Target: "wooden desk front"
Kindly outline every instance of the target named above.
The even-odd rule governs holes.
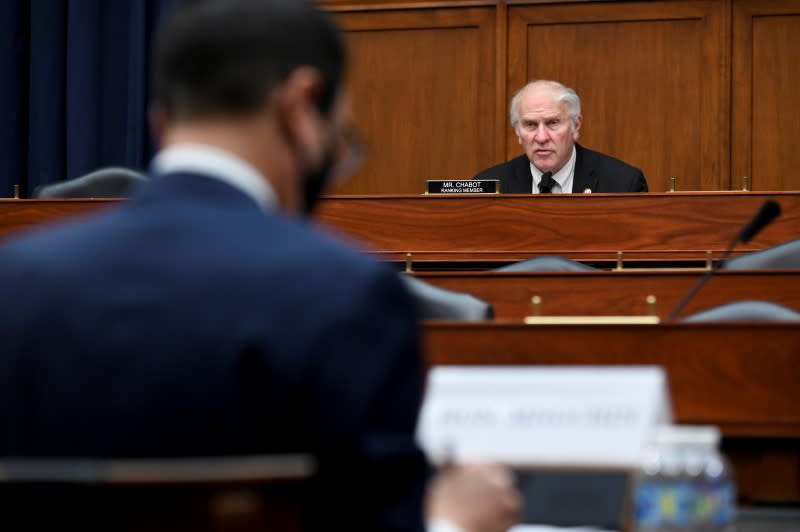
[[[420,196],[330,197],[320,204],[319,220],[366,244],[382,260],[403,261],[410,252],[415,263],[436,262],[512,262],[543,254],[555,254],[583,261],[615,262],[618,251],[624,252],[625,261],[704,261],[708,250],[718,259],[731,240],[769,198],[777,200],[784,213],[751,242],[737,247],[737,253],[757,250],[800,237],[800,193],[705,192],[693,193],[609,194],[465,196]]]
[[[0,199],[0,239],[16,232],[45,224],[88,215],[99,209],[113,207],[122,200],[85,199],[53,200],[20,200]]]
[[[741,495],[744,501],[800,501],[800,328],[797,324],[765,323],[730,323],[597,326],[587,325],[527,325],[515,323],[478,323],[428,322],[423,326],[424,342],[430,365],[657,365],[666,369],[675,420],[681,423],[713,424],[720,427],[725,438],[725,448],[734,463]]]
[[[668,373],[675,414],[679,422],[714,423],[720,425],[726,434],[743,436],[778,435],[800,437],[800,326],[786,323],[726,323],[635,325],[529,325],[499,322],[466,323],[432,321],[424,323],[424,337],[430,364],[509,365],[523,364],[548,365],[631,365],[652,364],[664,367]]]
[[[778,200],[784,213],[751,242],[737,247],[736,253],[752,251],[778,244],[800,236],[800,192],[694,192],[640,194],[511,195],[471,197],[457,196],[334,196],[322,198],[317,221],[360,243],[380,260],[403,262],[409,252],[418,265],[442,263],[478,266],[512,262],[543,254],[556,254],[584,261],[614,263],[619,251],[628,263],[692,261],[702,264],[709,250],[718,259],[731,239],[768,198]],[[116,200],[0,200],[0,237],[25,227],[57,218],[79,215],[87,211],[114,204]]]
[[[493,304],[496,318],[518,320],[533,314],[532,297],[538,295],[542,298],[541,315],[647,315],[650,310],[646,300],[647,295],[656,296],[655,313],[663,319],[689,291],[705,272],[701,270],[663,271],[655,270],[642,271],[552,272],[521,273],[485,272],[417,272],[414,276],[439,287],[468,293]],[[724,271],[717,271],[691,301],[681,314],[683,316],[736,300],[753,299],[768,300],[800,311],[800,272],[783,270],[771,271]]]

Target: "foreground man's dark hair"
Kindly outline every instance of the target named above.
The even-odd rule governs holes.
[[[192,0],[179,3],[164,20],[156,38],[153,53],[152,105],[172,119],[191,119],[220,114],[247,114],[261,106],[274,87],[298,67],[309,66],[318,70],[322,78],[323,90],[319,100],[320,109],[326,113],[330,110],[342,80],[345,64],[345,48],[342,35],[330,17],[306,0]]]

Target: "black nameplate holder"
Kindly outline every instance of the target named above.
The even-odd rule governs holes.
[[[498,194],[500,191],[499,180],[474,180],[466,179],[464,180],[427,180],[426,194]]]

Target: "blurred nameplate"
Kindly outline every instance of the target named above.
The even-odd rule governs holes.
[[[665,370],[656,366],[437,366],[430,371],[417,433],[418,440],[433,463],[487,459],[509,464],[557,467],[627,468],[637,466],[656,426],[672,422]]]
[[[500,191],[499,180],[427,180],[427,194],[498,194]]]

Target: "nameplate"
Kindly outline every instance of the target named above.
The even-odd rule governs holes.
[[[665,374],[662,368],[654,366],[565,366],[438,366],[430,370],[417,433],[418,441],[432,462],[437,464],[477,460],[493,460],[508,464],[556,467],[636,467],[645,448],[657,426],[672,422]]]
[[[500,190],[499,184],[499,180],[427,180],[427,189],[426,193],[431,194],[498,194]]]

